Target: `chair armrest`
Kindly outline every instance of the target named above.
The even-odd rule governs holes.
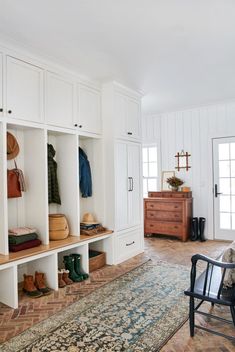
[[[216,266],[223,268],[230,269],[234,269],[235,267],[235,262],[233,263],[223,262],[216,260],[213,259],[207,256],[199,254],[195,254],[197,255],[193,255],[191,259],[192,265],[194,266],[196,265],[198,260],[201,260]]]

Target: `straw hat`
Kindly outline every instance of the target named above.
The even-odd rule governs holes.
[[[17,141],[14,135],[9,132],[7,132],[7,160],[10,160],[15,158],[19,153],[19,146]]]
[[[99,224],[95,218],[91,213],[86,213],[83,215],[82,222],[84,224]]]

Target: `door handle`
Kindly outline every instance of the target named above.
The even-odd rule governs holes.
[[[220,195],[224,193],[218,192],[218,186],[219,185],[215,184],[215,196],[217,199],[218,195]]]
[[[134,185],[133,177],[130,177],[131,181],[131,191],[133,191]]]
[[[128,177],[128,192],[132,191],[132,188],[131,177]]]

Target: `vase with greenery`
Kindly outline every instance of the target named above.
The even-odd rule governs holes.
[[[165,181],[167,182],[169,186],[172,191],[178,191],[179,187],[184,184],[184,181],[183,181],[175,176],[169,178]]]

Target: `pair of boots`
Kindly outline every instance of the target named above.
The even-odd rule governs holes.
[[[205,227],[205,223],[206,219],[203,217],[199,217],[201,218],[193,217],[191,221],[191,240],[194,241],[198,240],[202,241],[206,241],[204,234]]]
[[[46,284],[46,278],[44,273],[41,273],[36,271],[35,274],[35,278],[34,280],[33,275],[28,275],[24,274],[23,290],[26,294],[27,295],[33,298],[38,298],[44,295],[48,295],[52,293],[52,289],[48,288]]]
[[[69,271],[69,278],[74,282],[80,282],[88,278],[90,276],[82,270],[81,265],[81,258],[80,254],[70,254],[72,255],[64,256],[64,261],[65,269]]]
[[[73,282],[69,277],[69,270],[63,269],[59,270],[58,271],[58,282],[59,288],[62,288],[66,286],[66,285],[70,285],[74,283]]]

